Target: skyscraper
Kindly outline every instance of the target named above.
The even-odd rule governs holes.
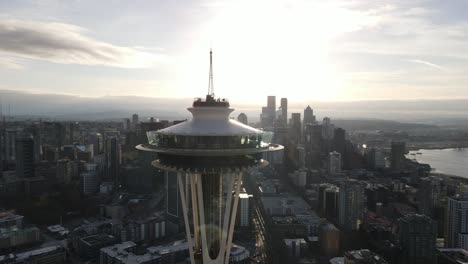
[[[462,248],[468,251],[468,192],[464,191],[452,197],[448,197],[448,223],[447,246],[451,248]]]
[[[273,128],[276,117],[276,97],[274,96],[268,96],[267,99],[267,105],[266,107],[262,107],[261,120],[261,124],[264,129],[271,129]]]
[[[395,170],[400,170],[404,169],[405,157],[406,150],[405,143],[406,142],[398,142],[392,141],[391,144],[391,168]]]
[[[101,154],[103,147],[103,138],[102,134],[95,132],[88,134],[87,144],[93,145],[93,151],[94,155],[98,155]]]
[[[325,117],[324,119],[323,117],[322,128],[322,135],[323,139],[328,141],[333,139],[334,135],[335,128],[334,124],[331,123],[331,119],[327,117]]]
[[[113,181],[116,190],[118,190],[119,184],[120,184],[119,179],[121,160],[121,148],[120,143],[118,137],[113,136],[106,138],[105,159],[105,174],[107,179]]]
[[[440,177],[431,176],[429,177],[421,178],[419,184],[419,191],[418,189],[419,197],[419,212],[432,218],[434,214],[434,209],[438,206],[440,201],[443,196],[443,179]]]
[[[411,214],[403,217],[398,220],[399,226],[398,234],[400,246],[406,258],[408,259],[409,263],[435,263],[436,259],[435,251],[436,249],[437,227],[437,223],[426,215]]]
[[[274,114],[276,110],[276,96],[268,96],[267,99],[267,107],[270,113]]]
[[[292,113],[291,116],[290,135],[290,139],[296,144],[297,144],[301,143],[302,131],[301,118],[301,114],[299,113]]]
[[[328,164],[329,172],[330,175],[336,174],[341,172],[341,154],[335,151],[329,153],[329,160]]]
[[[16,170],[18,178],[30,178],[34,177],[35,173],[34,164],[34,142],[32,137],[27,135],[23,135],[16,139],[15,145],[16,149]]]
[[[315,124],[307,124],[305,127],[304,143],[305,147],[305,164],[306,168],[311,169],[317,169],[321,168],[321,159],[322,137],[322,126]]]
[[[357,230],[359,226],[362,221],[365,207],[365,184],[356,180],[352,179],[348,179],[340,183],[338,216],[338,221],[340,225],[344,231],[348,231]]]
[[[139,123],[139,118],[138,113],[137,115],[136,113],[132,115],[132,123],[134,127]]]
[[[315,115],[313,113],[312,107],[308,106],[304,109],[303,125],[306,126],[308,124],[314,124],[316,121]]]
[[[252,196],[246,193],[240,193],[239,196],[239,209],[238,219],[239,219],[238,223],[240,227],[250,227],[251,215],[250,200]]]
[[[342,128],[337,128],[334,130],[333,145],[332,149],[335,151],[339,152],[342,156],[345,155],[346,145],[346,131]]]
[[[281,125],[283,126],[287,126],[288,114],[288,99],[286,98],[281,98],[280,108],[281,110]]]

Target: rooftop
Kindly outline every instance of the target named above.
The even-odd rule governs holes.
[[[462,264],[468,264],[468,251],[460,248],[440,248],[442,249],[438,249],[440,255],[444,256],[444,257],[449,259],[455,263]]]
[[[385,264],[387,263],[384,259],[375,253],[367,249],[360,249],[362,250],[358,250],[348,251],[344,253],[345,259],[353,261],[355,261],[355,263],[362,263]]]

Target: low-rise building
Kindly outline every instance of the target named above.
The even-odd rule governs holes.
[[[344,264],[387,264],[387,263],[382,257],[375,253],[367,249],[360,249],[362,250],[358,250],[348,251],[344,253]]]
[[[67,263],[67,256],[65,248],[58,246],[48,246],[50,247],[45,247],[21,253],[15,254],[11,254],[0,256],[0,264],[14,264],[18,263],[25,264],[40,264],[44,263],[51,264],[58,264]]]

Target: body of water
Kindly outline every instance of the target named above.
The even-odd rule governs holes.
[[[468,148],[462,148],[458,149],[423,149],[415,151],[410,151],[406,158],[415,159],[421,163],[429,164],[432,168],[436,172],[468,178]]]

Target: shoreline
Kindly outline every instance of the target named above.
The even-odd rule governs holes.
[[[407,151],[429,150],[435,150],[454,149],[467,149],[468,147],[468,142],[464,142],[462,143],[454,143],[436,144],[426,143],[429,145],[422,144],[408,145],[407,147]]]

